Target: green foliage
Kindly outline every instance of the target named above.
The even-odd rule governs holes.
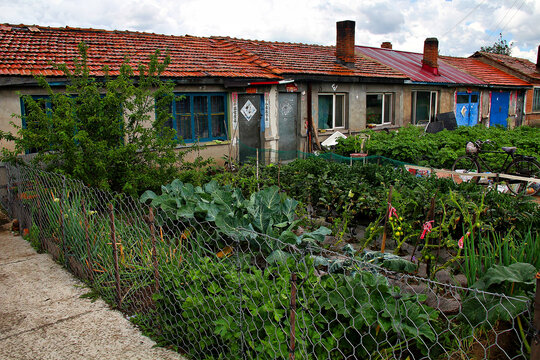
[[[197,358],[222,358],[279,359],[288,358],[291,329],[290,312],[291,276],[294,272],[298,278],[298,286],[295,328],[296,336],[295,359],[346,359],[351,357],[364,358],[376,352],[389,358],[394,354],[403,352],[422,353],[434,359],[443,350],[437,344],[438,317],[434,310],[422,304],[426,296],[401,293],[397,287],[392,287],[383,276],[359,270],[351,274],[315,275],[313,261],[308,258],[304,260],[292,257],[278,261],[263,270],[250,265],[250,255],[240,255],[237,259],[219,259],[204,256],[199,263],[182,264],[179,268],[168,267],[161,269],[163,288],[155,297],[156,307],[152,319],[139,319],[139,324],[159,337],[160,343],[174,346]]]
[[[139,200],[144,203],[150,200],[150,205],[157,208],[163,212],[163,218],[173,222],[185,219],[195,219],[199,222],[209,222],[214,225],[219,233],[235,239],[247,240],[254,246],[267,254],[274,250],[280,249],[284,244],[275,243],[274,239],[279,237],[286,243],[292,243],[297,244],[312,239],[324,239],[324,234],[328,233],[323,229],[297,236],[292,232],[298,223],[295,218],[298,202],[280,191],[276,185],[251,194],[246,200],[239,188],[233,188],[228,185],[223,186],[214,180],[202,186],[194,186],[190,184],[185,184],[177,179],[167,185],[162,186],[162,193],[158,196],[152,191],[146,191]]]
[[[499,34],[499,39],[492,44],[494,45],[488,46],[482,46],[479,51],[485,52],[504,55],[511,56],[512,49],[513,43],[508,44],[507,40],[503,38],[502,33]]]
[[[540,129],[522,126],[512,130],[499,127],[484,128],[486,127],[479,125],[472,127],[461,127],[452,131],[444,130],[435,134],[425,133],[423,127],[409,126],[394,132],[376,132],[372,130],[365,131],[372,137],[366,144],[366,152],[370,155],[379,155],[403,162],[437,168],[451,168],[458,156],[465,155],[465,146],[467,142],[478,140],[493,140],[498,147],[507,146],[516,146],[521,154],[540,157]],[[335,150],[337,154],[347,156],[355,151],[356,137],[352,136],[346,139],[339,139]],[[501,166],[506,156],[502,156],[495,156],[489,160],[489,164]]]
[[[119,74],[115,77],[108,75],[108,69],[104,69],[105,76],[103,80],[89,76],[88,47],[82,42],[79,46],[79,58],[74,60],[75,67],[71,72],[66,65],[55,65],[69,79],[64,92],[56,92],[42,76],[36,80],[48,94],[50,106],[45,105],[45,99],[34,100],[31,96],[22,96],[27,114],[21,119],[27,127],[13,125],[17,130],[16,136],[3,132],[2,137],[15,142],[15,151],[11,153],[4,150],[4,158],[13,159],[14,155],[32,149],[38,152],[33,162],[44,164],[51,170],[82,180],[87,185],[135,194],[142,189],[157,188],[177,173],[176,164],[183,154],[174,152],[177,142],[174,130],[163,126],[170,116],[167,106],[174,84],[161,81],[160,76],[170,61],[168,56],[163,57],[159,51],[150,56],[148,63],[139,65],[136,76],[127,58],[120,67]],[[155,120],[149,115],[156,111]]]
[[[508,266],[493,265],[471,288],[487,291],[489,293],[476,293],[472,292],[463,302],[463,308],[461,316],[470,324],[475,326],[486,321],[493,325],[497,320],[502,320],[509,321],[526,311],[528,306],[528,302],[532,297],[534,290],[536,268],[530,264],[520,263],[515,263]],[[512,297],[496,295],[492,293],[506,294]]]

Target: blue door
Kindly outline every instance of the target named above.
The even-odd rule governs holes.
[[[477,92],[471,93],[461,92],[457,93],[456,102],[456,119],[458,126],[473,126],[477,124],[478,120],[479,99],[479,95]]]
[[[490,126],[494,126],[498,125],[502,126],[507,127],[507,121],[509,106],[509,92],[492,92],[491,99],[490,125]]]

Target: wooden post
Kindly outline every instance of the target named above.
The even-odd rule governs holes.
[[[533,332],[531,342],[531,360],[540,360],[540,271],[536,275],[536,291],[534,305]]]
[[[113,256],[115,276],[116,294],[116,299],[118,308],[122,307],[121,306],[122,300],[121,293],[120,280],[118,260],[118,256],[116,238],[115,229],[114,212],[112,203],[109,204],[109,210],[111,225],[110,223],[111,229],[111,237],[113,252]]]
[[[256,152],[256,174],[257,186],[257,190],[260,190],[259,181],[259,150],[257,147]]]
[[[390,210],[392,198],[393,189],[393,185],[391,185],[389,191],[388,199],[386,209],[386,213],[384,222],[383,233],[381,248],[381,252],[384,253],[385,251],[385,246],[387,234],[387,225],[390,214]]]
[[[64,203],[66,195],[66,186],[65,182],[66,180],[65,176],[62,176],[62,192],[59,203],[60,211],[61,239],[62,243],[61,244],[64,260],[64,266],[68,268],[69,268],[69,265],[67,259],[67,248],[65,236],[65,232],[64,209]]]
[[[92,284],[94,282],[93,271],[93,262],[91,254],[91,250],[89,238],[89,225],[85,205],[84,198],[82,201],[82,208],[84,220],[85,239],[87,256],[87,264],[90,280]]]
[[[296,296],[297,290],[296,286],[297,276],[294,272],[291,275],[291,288],[290,311],[290,324],[291,328],[290,333],[289,358],[289,360],[295,360],[295,329],[296,307]]]
[[[158,293],[160,285],[160,280],[158,268],[158,263],[156,247],[156,241],[154,221],[154,216],[153,209],[154,208],[150,207],[149,212],[149,225],[151,234],[152,252],[153,263],[154,271],[155,284],[154,291]]]

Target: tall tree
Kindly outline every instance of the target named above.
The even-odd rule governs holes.
[[[507,40],[503,39],[502,33],[499,34],[499,40],[495,41],[493,45],[489,46],[482,46],[480,50],[480,51],[485,52],[496,54],[499,54],[511,56],[511,54],[513,43],[508,44]]]
[[[168,56],[162,56],[158,51],[151,55],[146,65],[140,64],[137,70],[132,69],[127,59],[121,64],[118,76],[109,76],[108,69],[104,69],[106,75],[101,79],[90,76],[88,61],[88,46],[81,42],[79,46],[79,58],[74,60],[74,69],[70,70],[65,64],[55,66],[64,72],[69,81],[64,91],[53,90],[44,77],[37,78],[38,84],[47,91],[48,97],[38,99],[28,96],[21,96],[25,107],[25,113],[20,117],[24,126],[13,124],[17,133],[2,132],[0,137],[15,142],[15,150],[11,152],[4,150],[4,159],[16,159],[18,154],[30,151],[37,153],[34,161],[53,171],[81,180],[88,185],[135,194],[149,188],[158,188],[177,174],[181,155],[175,149],[178,144],[175,131],[165,125],[171,116],[169,109],[174,84],[160,80],[160,76],[170,61]],[[149,116],[155,112],[156,116]]]

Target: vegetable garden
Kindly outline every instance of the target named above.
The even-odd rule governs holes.
[[[177,180],[163,186],[159,194],[147,190],[139,199],[87,187],[62,176],[21,167],[8,166],[10,180],[8,210],[28,228],[27,237],[37,248],[48,251],[94,288],[89,297],[100,295],[130,316],[134,322],[163,346],[170,346],[194,359],[242,358],[346,359],[351,358],[392,359],[509,359],[528,358],[531,344],[531,300],[534,294],[534,276],[540,265],[539,206],[527,198],[510,196],[472,184],[457,185],[448,179],[415,177],[400,167],[379,165],[380,160],[351,166],[314,157],[282,165],[244,165],[236,172],[202,172],[199,185]]]

